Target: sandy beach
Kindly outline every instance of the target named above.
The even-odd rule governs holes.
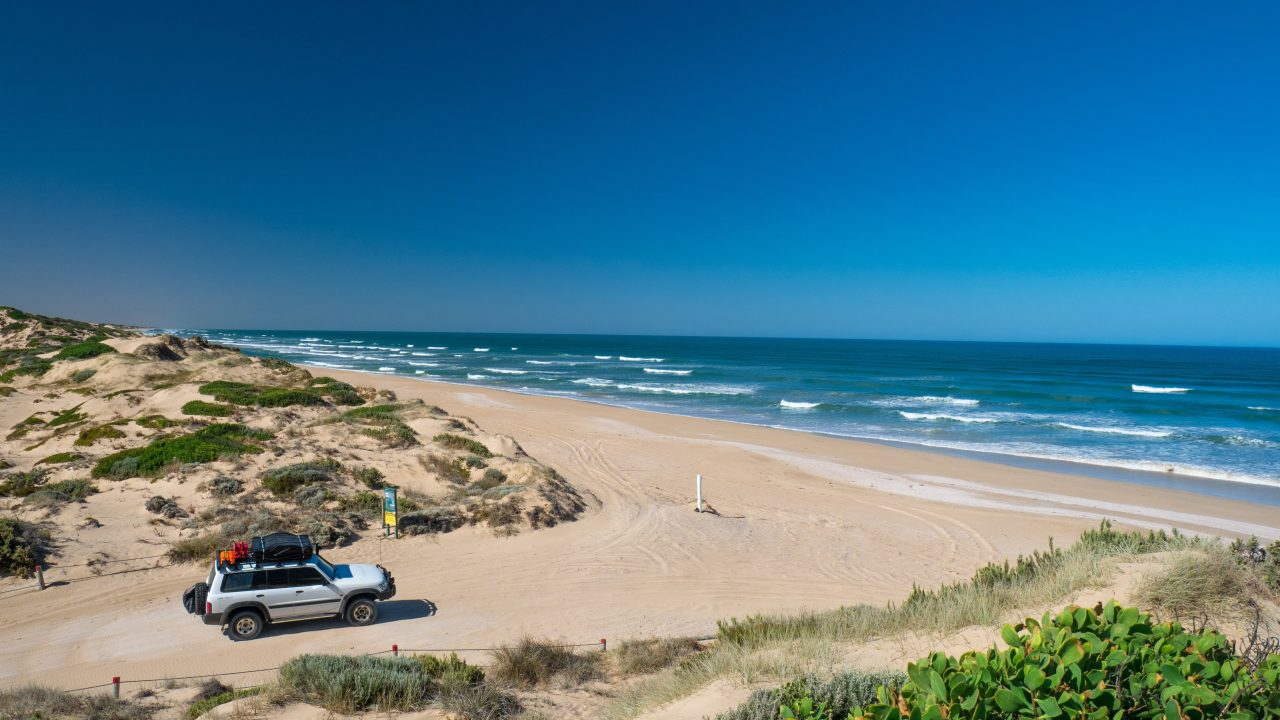
[[[712,635],[717,618],[901,600],[915,584],[927,587],[968,577],[981,564],[1044,548],[1051,535],[1061,546],[1105,516],[1131,527],[1170,527],[1225,536],[1280,537],[1280,519],[1271,507],[1067,475],[1025,470],[913,450],[730,423],[650,413],[575,401],[392,377],[325,371],[343,381],[393,390],[401,401],[420,398],[517,440],[529,455],[555,468],[582,493],[589,507],[579,520],[509,538],[470,527],[434,538],[366,539],[328,553],[334,560],[379,562],[394,570],[401,590],[375,627],[354,628],[328,622],[286,626],[250,643],[233,643],[183,612],[179,593],[206,574],[206,567],[187,564],[63,585],[55,583],[75,569],[51,571],[52,589],[7,597],[0,615],[0,683],[9,686],[33,681],[74,688],[122,678],[156,678],[268,668],[302,652],[372,652],[391,648],[484,648],[530,633],[579,643],[653,635]],[[694,512],[694,476],[699,472],[712,513]],[[109,508],[112,490],[94,500]]]

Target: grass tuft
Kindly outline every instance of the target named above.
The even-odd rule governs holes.
[[[603,654],[597,651],[580,653],[559,643],[531,638],[526,636],[513,645],[500,647],[492,652],[493,662],[490,672],[494,679],[518,688],[528,689],[548,685],[555,681],[567,687],[576,686],[603,676],[601,665]]]

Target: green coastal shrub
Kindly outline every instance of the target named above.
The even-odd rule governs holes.
[[[77,453],[69,452],[61,452],[46,457],[34,463],[37,465],[46,464],[44,465],[65,464],[79,460],[84,457]]]
[[[190,434],[157,438],[148,445],[111,454],[98,461],[91,472],[92,478],[106,477],[121,479],[136,476],[155,477],[163,474],[167,467],[174,464],[207,463],[223,457],[262,453],[262,448],[254,443],[272,438],[269,432],[231,423],[209,425]]]
[[[334,473],[341,469],[341,465],[337,461],[325,458],[286,466],[267,471],[262,476],[262,484],[275,495],[282,496],[291,494],[300,487],[314,483],[332,481]]]
[[[0,483],[0,496],[26,497],[37,490],[47,482],[49,471],[43,468],[35,468],[29,471],[13,473],[5,477]]]
[[[877,690],[883,686],[891,692],[900,687],[908,680],[907,674],[897,671],[864,672],[856,670],[841,673],[829,678],[806,675],[777,689],[756,691],[739,707],[718,716],[716,720],[778,720],[783,707],[791,708],[793,712],[807,700],[810,706],[822,708],[828,718],[845,718],[855,709],[878,702]]]
[[[83,402],[73,407],[59,412],[55,417],[46,423],[46,428],[50,428],[79,423],[87,419],[87,416],[79,411],[83,404]]]
[[[215,417],[226,417],[234,414],[234,409],[227,405],[206,402],[199,400],[193,400],[184,404],[181,408],[181,412],[186,415],[210,416]]]
[[[51,536],[47,530],[29,522],[10,517],[0,517],[0,575],[25,575],[31,571],[37,563],[41,563],[50,548]]]
[[[441,433],[434,436],[433,441],[449,449],[460,450],[471,453],[471,455],[484,459],[492,458],[493,455],[484,444],[472,439],[448,433]]]
[[[77,439],[74,444],[81,447],[90,446],[100,440],[111,439],[117,439],[126,437],[125,433],[118,429],[117,425],[123,424],[128,421],[116,421],[83,430],[79,433]]]
[[[1138,609],[1121,607],[1113,601],[1090,609],[1071,606],[1054,616],[1046,613],[1041,620],[1029,619],[1016,626],[1004,626],[1000,635],[1009,648],[967,652],[956,659],[939,652],[907,666],[908,681],[897,691],[885,686],[877,690],[877,701],[849,713],[850,719],[887,720],[960,717],[969,718],[1257,718],[1280,716],[1280,655],[1272,655],[1253,671],[1234,652],[1231,641],[1217,631],[1188,632],[1178,623],[1156,623]]]
[[[400,419],[401,406],[384,404],[356,408],[346,411],[339,416],[340,420],[349,424],[364,426],[361,433],[380,441],[385,447],[392,448],[411,447],[419,444],[416,433]]]
[[[221,530],[215,530],[204,534],[178,540],[171,547],[167,554],[168,559],[174,562],[183,562],[210,561],[215,558],[219,551],[226,548],[229,542],[228,535]]]
[[[24,498],[25,504],[52,510],[72,502],[84,502],[91,495],[100,491],[91,481],[84,479],[71,479],[45,485]]]
[[[611,652],[618,671],[625,675],[653,673],[676,664],[688,657],[701,652],[702,648],[697,639],[690,637],[677,637],[675,638],[656,638],[622,641]],[[777,717],[776,708],[772,717]]]
[[[378,490],[386,487],[385,476],[379,469],[372,467],[359,467],[352,469],[351,474],[352,478],[360,482],[370,489]]]
[[[326,376],[311,379],[309,383],[310,389],[324,397],[334,405],[349,406],[356,406],[363,405],[365,401],[352,385]]]
[[[25,686],[12,689],[0,691],[0,718],[7,720],[81,719],[90,720],[147,720],[156,714],[156,706],[111,698],[111,694],[74,693],[38,686]]]
[[[422,664],[413,658],[361,656],[302,655],[286,662],[279,670],[279,685],[304,700],[319,705],[333,712],[350,713],[368,710],[391,711],[409,711],[423,708],[437,693],[437,682],[425,672]]]
[[[598,651],[577,652],[561,643],[531,638],[526,636],[513,645],[500,647],[492,652],[491,675],[499,681],[520,688],[529,689],[549,684],[553,679],[571,687],[603,676],[602,661],[604,654]]]
[[[71,375],[71,379],[73,382],[80,383],[84,382],[94,376],[98,370],[90,368],[77,371]]]
[[[17,367],[9,369],[0,375],[0,383],[7,383],[20,376],[38,377],[43,375],[53,366],[50,361],[32,354],[22,356]]]
[[[155,414],[137,418],[133,421],[139,426],[150,429],[163,429],[174,426],[179,425],[180,423],[170,420],[161,415]]]
[[[80,360],[87,359],[110,353],[116,353],[115,349],[101,342],[92,340],[65,346],[55,355],[54,360]]]

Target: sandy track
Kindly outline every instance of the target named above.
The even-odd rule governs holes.
[[[761,428],[652,414],[569,401],[368,375],[329,373],[359,384],[385,386],[476,419],[486,431],[513,435],[531,455],[561,471],[588,499],[591,509],[576,522],[507,539],[469,528],[434,539],[368,540],[326,554],[337,560],[382,562],[395,572],[400,594],[373,627],[356,629],[332,622],[283,625],[250,643],[234,643],[182,611],[180,592],[208,572],[196,565],[164,568],[0,597],[0,685],[37,681],[72,688],[106,681],[112,676],[158,678],[270,667],[302,652],[366,652],[388,649],[394,642],[405,648],[485,647],[531,633],[580,642],[658,634],[714,633],[716,619],[761,612],[819,609],[860,602],[879,604],[904,597],[914,583],[929,586],[966,577],[983,563],[1042,548],[1051,534],[1064,544],[1104,514],[1137,525],[1168,525],[1215,532],[1257,531],[1266,538],[1280,536],[1273,508],[994,465],[925,453]],[[692,477],[704,473],[708,497],[720,517],[692,512]],[[138,544],[131,554],[153,554],[155,546]],[[485,653],[463,653],[483,662]]]

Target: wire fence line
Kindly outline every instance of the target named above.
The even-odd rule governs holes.
[[[144,684],[165,683],[189,680],[201,680],[279,671],[282,665],[258,669],[155,678],[132,679],[116,676],[110,682],[71,689],[65,692],[77,692],[110,688],[117,689],[121,686],[133,684]],[[504,649],[503,647],[465,648],[433,648],[425,649],[401,648],[394,644],[391,649],[363,653],[358,656],[375,656],[420,653],[493,652]],[[547,647],[563,649],[576,648],[600,648],[602,652],[607,649],[607,640],[603,638],[595,642],[547,645]],[[709,640],[715,637],[711,636],[697,640]],[[246,689],[260,685],[241,688]]]
[[[169,562],[110,572],[99,572],[74,577],[48,580],[44,584],[44,590],[63,584],[68,584],[100,578],[170,567],[176,563]],[[96,567],[100,565],[151,560],[166,557],[169,553],[163,553],[157,555],[110,560],[94,561],[69,565],[54,565],[40,568],[42,572],[46,572],[68,568],[87,567]],[[29,585],[0,589],[0,600],[10,599],[11,595],[22,591],[42,589],[40,583]]]

